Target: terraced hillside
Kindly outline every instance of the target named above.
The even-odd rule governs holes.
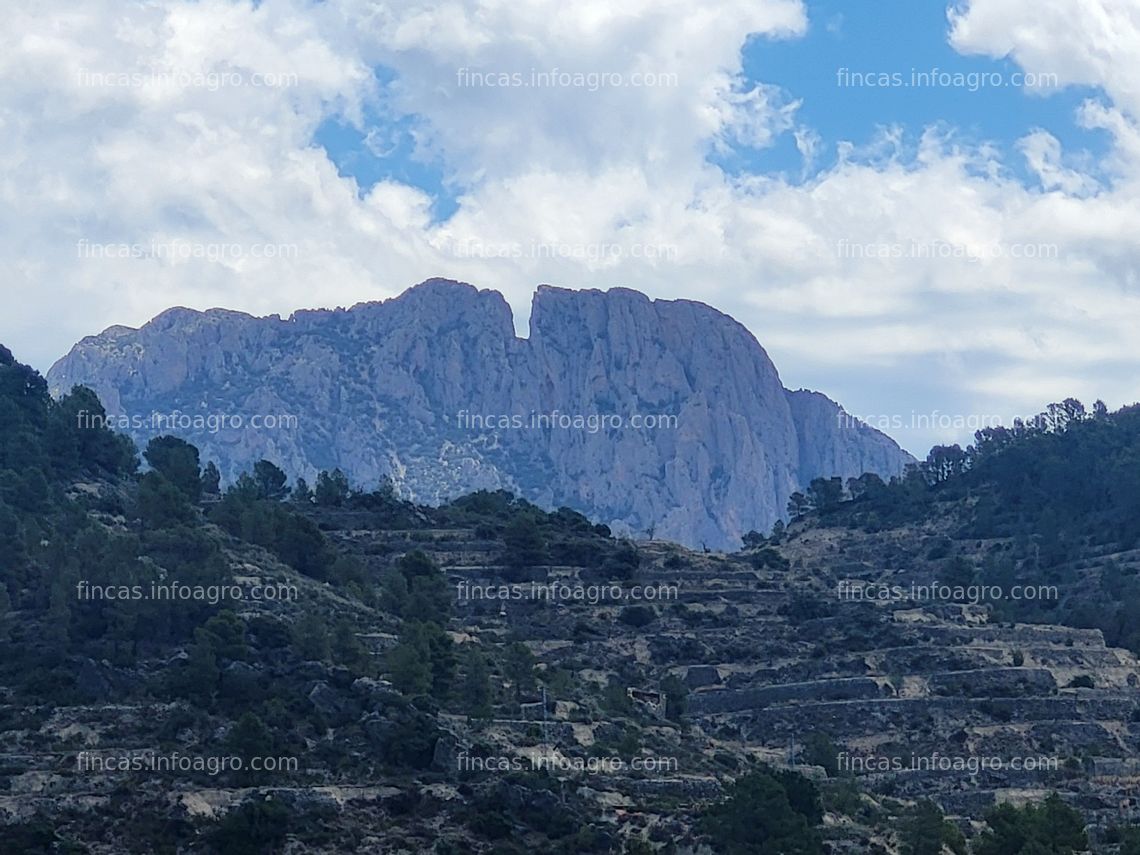
[[[981,828],[980,819],[995,802],[1025,803],[1058,791],[1102,831],[1140,819],[1136,794],[1140,778],[1140,661],[1129,651],[1106,647],[1100,630],[992,621],[988,603],[853,600],[847,584],[932,585],[950,560],[974,560],[1005,545],[1000,539],[956,544],[956,555],[926,558],[941,534],[909,528],[869,534],[803,524],[792,528],[778,546],[729,555],[692,553],[664,543],[639,543],[640,565],[628,580],[600,582],[573,565],[553,563],[531,572],[540,586],[556,581],[563,598],[538,597],[529,581],[511,583],[497,543],[480,540],[472,530],[417,532],[334,531],[343,546],[365,553],[425,549],[443,566],[460,601],[451,628],[460,644],[492,649],[521,639],[535,656],[548,687],[545,716],[538,698],[518,718],[499,719],[475,730],[453,721],[457,754],[585,757],[619,743],[631,753],[676,761],[664,773],[585,776],[603,803],[632,809],[641,795],[669,793],[688,804],[712,793],[753,758],[844,783],[850,776],[870,794],[907,800],[931,798],[972,833]],[[625,702],[631,693],[667,693],[663,687],[683,687],[679,698],[666,697],[663,713],[645,699]],[[1137,554],[1130,551],[1100,556],[1126,568],[1137,566]],[[683,728],[668,721],[672,705],[683,708]],[[837,837],[852,822],[835,817]],[[654,816],[646,825],[669,825],[667,816]],[[472,599],[472,591],[495,591],[499,595]]]
[[[205,710],[188,698],[132,702],[171,662],[158,658],[125,669],[89,658],[74,662],[77,701],[28,705],[8,690],[3,722],[5,782],[0,812],[20,828],[47,818],[94,854],[123,851],[99,816],[140,816],[136,852],[168,839],[224,840],[225,822],[266,801],[288,812],[292,851],[511,851],[506,834],[542,851],[567,850],[699,852],[698,816],[755,763],[792,768],[818,782],[824,795],[824,835],[834,852],[896,851],[907,804],[929,797],[972,836],[992,803],[1036,801],[1057,790],[1089,820],[1095,835],[1137,820],[1139,664],[1131,652],[1105,647],[1100,631],[991,621],[987,604],[843,601],[839,582],[929,584],[949,560],[971,560],[1004,544],[999,540],[956,543],[948,556],[938,530],[897,529],[872,534],[805,523],[793,525],[780,542],[730,555],[694,553],[659,541],[621,546],[572,515],[544,528],[546,563],[521,567],[491,517],[461,526],[470,509],[393,510],[306,509],[340,555],[356,558],[366,580],[389,581],[406,555],[424,553],[444,569],[452,610],[447,629],[463,672],[458,697],[441,703],[407,697],[393,685],[392,652],[400,643],[401,621],[381,597],[371,602],[298,573],[266,552],[229,540],[226,554],[232,581],[293,585],[306,613],[327,625],[347,618],[371,665],[299,659],[272,640],[282,625],[296,628],[304,617],[291,602],[238,609],[251,649],[275,656],[223,662],[218,691],[258,707],[267,686],[291,687],[272,741],[274,754],[299,760],[286,774],[164,773],[82,768],[81,751],[92,757],[139,756],[157,748],[191,757],[228,753],[237,714],[225,705]],[[485,711],[473,713],[464,697],[473,649],[485,655],[490,693]],[[950,762],[946,768],[909,769],[918,757]],[[1101,556],[1129,568],[1137,559],[1131,552]],[[1045,768],[1011,769],[1008,764],[1031,759]],[[569,520],[580,539],[557,539]],[[611,553],[602,562],[582,544]],[[894,757],[905,768],[879,772]]]
[[[1066,432],[1024,436],[950,478],[930,477],[939,459],[895,482],[813,483],[810,497],[793,497],[797,519],[733,554],[697,553],[666,543],[626,541],[568,508],[548,513],[504,493],[474,493],[434,509],[411,505],[387,490],[355,492],[340,472],[321,473],[313,490],[263,460],[222,495],[195,447],[169,436],[148,443],[145,474],[129,441],[76,418],[102,409],[87,389],[53,402],[41,377],[0,352],[0,852],[112,855],[119,853],[677,853],[972,852],[976,855],[1082,851],[1088,823],[1095,851],[1133,854],[1136,818],[1138,696],[1137,631],[1140,483],[1131,477],[1136,413],[1117,414]],[[1075,497],[1059,489],[1092,454],[1103,486]],[[1030,810],[990,809],[995,802],[1040,804]]]

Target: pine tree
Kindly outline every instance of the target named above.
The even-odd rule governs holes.
[[[351,624],[341,619],[336,625],[333,634],[331,645],[331,653],[334,661],[357,674],[366,675],[371,673],[373,664],[371,656],[367,649],[357,636]]]
[[[306,611],[293,627],[293,637],[294,645],[302,658],[312,661],[325,661],[329,659],[331,650],[329,639],[324,621],[315,613]]]
[[[220,472],[214,462],[210,461],[203,470],[201,477],[201,487],[203,495],[216,496],[220,494]]]
[[[522,694],[534,691],[535,683],[534,671],[536,660],[528,647],[523,642],[514,642],[507,647],[504,665],[506,675],[514,685],[516,700],[521,702]]]
[[[351,494],[351,489],[347,476],[338,468],[331,472],[323,471],[319,473],[314,494],[316,504],[325,507],[340,507],[347,501]]]
[[[199,702],[209,702],[217,692],[220,680],[220,671],[212,637],[200,629],[196,633],[195,641],[191,647],[186,665],[183,693],[186,697],[192,698]]]
[[[506,547],[505,562],[515,569],[542,564],[547,557],[545,540],[534,517],[528,513],[519,513],[512,518],[503,532],[503,540]]]
[[[246,711],[231,729],[226,738],[226,747],[229,752],[242,760],[243,766],[237,777],[242,784],[253,784],[265,779],[266,773],[253,768],[255,759],[260,760],[260,765],[264,765],[264,760],[273,754],[273,738],[271,732],[260,718],[254,713]]]
[[[196,447],[174,436],[162,436],[151,439],[144,454],[147,463],[191,501],[196,501],[200,498],[202,487],[199,452]]]
[[[254,464],[253,478],[256,483],[258,498],[271,501],[280,501],[287,497],[289,491],[286,486],[287,476],[282,470],[270,461],[262,459]]]
[[[462,694],[468,715],[480,719],[490,719],[492,715],[492,705],[493,692],[490,680],[491,672],[485,655],[480,650],[472,649],[467,653],[465,674],[462,689]]]
[[[906,817],[902,826],[900,851],[905,855],[941,855],[946,834],[946,824],[941,811],[937,805],[928,800],[921,800],[913,807]]]
[[[393,685],[404,694],[413,695],[427,694],[432,686],[431,656],[426,641],[419,637],[404,638],[388,653],[387,664]]]
[[[304,478],[298,478],[292,491],[291,497],[294,502],[304,505],[311,504],[314,500],[313,492]]]

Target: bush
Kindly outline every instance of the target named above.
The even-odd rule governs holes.
[[[778,852],[788,855],[819,855],[823,852],[821,836],[816,827],[822,818],[822,808],[818,790],[811,781],[793,772],[772,773],[767,767],[734,781],[724,800],[709,807],[700,818],[698,825],[701,831],[712,839],[716,851],[734,855],[761,855]]]
[[[618,620],[622,623],[634,628],[640,628],[645,626],[654,621],[657,617],[657,613],[652,607],[644,605],[625,606],[619,614]]]
[[[1070,855],[1088,850],[1088,840],[1083,820],[1078,812],[1066,805],[1055,792],[1042,803],[1016,808],[1008,804],[1000,805],[987,813],[985,819],[988,827],[978,839],[974,849],[976,855]]]
[[[947,845],[954,852],[963,855],[966,851],[966,843],[959,829],[952,823],[944,819],[941,809],[931,801],[925,800],[919,802],[907,812],[902,821],[900,852],[904,855],[941,855]]]
[[[164,529],[191,522],[194,518],[194,511],[185,493],[177,488],[165,477],[156,471],[145,473],[139,480],[137,497],[137,514],[146,529]]]
[[[338,467],[331,472],[323,471],[318,474],[314,495],[315,504],[324,507],[340,507],[347,502],[351,494],[348,478]]]
[[[508,566],[516,570],[544,563],[547,559],[546,542],[534,517],[528,513],[518,513],[509,522],[502,535],[506,549],[503,559]]]
[[[812,732],[805,738],[802,758],[804,763],[822,767],[829,777],[836,777],[838,773],[838,748],[827,734]]]
[[[200,467],[199,452],[196,447],[176,437],[170,436],[162,436],[151,439],[143,456],[148,464],[186,497],[189,501],[197,501],[201,495],[202,485]]]
[[[263,855],[274,850],[284,842],[288,832],[290,815],[288,810],[278,802],[267,800],[255,802],[247,802],[227,814],[210,837],[210,841],[219,851],[228,855]]]

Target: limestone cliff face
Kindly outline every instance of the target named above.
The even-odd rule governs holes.
[[[807,390],[785,392],[798,433],[799,476],[803,484],[817,477],[826,477],[851,471],[852,467],[879,474],[886,472],[897,473],[900,449],[892,439],[845,412],[823,394]],[[816,438],[830,435],[831,441],[819,442]]]
[[[652,301],[634,290],[578,291],[541,286],[534,297],[529,339],[516,339],[510,309],[500,294],[445,280],[430,280],[391,300],[328,311],[302,311],[285,320],[218,310],[171,309],[137,330],[117,326],[80,342],[49,371],[48,381],[57,395],[81,383],[97,391],[111,415],[134,421],[128,431],[141,446],[152,436],[171,432],[197,444],[229,480],[263,457],[312,482],[318,469],[343,468],[356,484],[370,487],[389,476],[406,496],[431,504],[478,488],[508,488],[545,507],[572,506],[620,531],[718,548],[734,547],[748,529],[766,530],[783,514],[789,494],[817,476],[898,475],[911,458],[886,436],[869,428],[845,424],[838,405],[818,393],[785,391],[767,354],[743,326],[704,304],[688,301]]]

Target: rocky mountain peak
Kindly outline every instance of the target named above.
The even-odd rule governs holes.
[[[283,320],[220,310],[169,309],[138,330],[116,327],[79,342],[47,376],[55,394],[84,383],[101,395],[111,415],[145,421],[152,413],[214,416],[213,427],[145,423],[129,430],[140,445],[159,433],[176,433],[193,442],[232,479],[262,456],[311,481],[320,469],[342,468],[360,486],[391,478],[406,496],[429,504],[476,489],[510,489],[545,507],[570,506],[620,531],[712,547],[734,546],[748,529],[767,530],[784,512],[788,496],[815,477],[899,474],[911,458],[886,436],[869,428],[841,423],[839,406],[817,392],[786,390],[765,351],[745,327],[706,304],[685,300],[653,300],[633,289],[573,290],[543,284],[533,297],[529,339],[516,338],[511,310],[500,293],[445,279],[431,279],[392,299],[333,310],[302,310]]]

